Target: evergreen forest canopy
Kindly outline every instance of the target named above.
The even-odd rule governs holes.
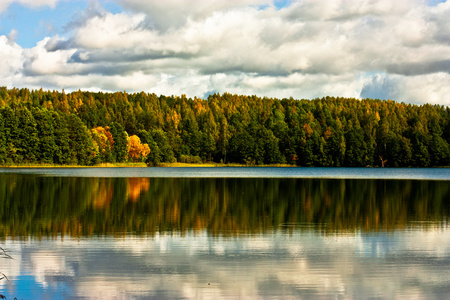
[[[426,104],[421,106],[382,100],[327,97],[311,100],[279,99],[227,94],[212,94],[205,100],[197,98],[192,99],[185,96],[160,96],[143,92],[131,94],[124,92],[111,93],[78,91],[67,94],[65,92],[21,89],[0,87],[0,164],[6,165],[35,163],[92,165],[107,162],[144,161],[149,165],[158,165],[164,162],[215,162],[257,165],[266,164],[289,164],[301,166],[332,166],[363,167],[367,166],[412,167],[450,166],[450,107]]]

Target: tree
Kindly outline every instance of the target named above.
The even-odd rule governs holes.
[[[0,164],[1,164],[5,163],[7,158],[6,135],[5,130],[4,121],[2,113],[2,109],[0,109]]]
[[[153,139],[150,133],[145,130],[138,130],[138,135],[141,140],[142,144],[148,144],[150,151],[149,155],[146,158],[145,162],[150,166],[158,166],[161,162],[161,158],[162,154],[157,144]]]
[[[331,134],[328,136],[326,148],[327,146],[326,152],[328,155],[332,166],[339,167],[344,165],[344,162],[346,150],[346,145],[343,130],[342,132],[342,127],[339,121],[336,129],[331,129]]]
[[[18,125],[16,131],[15,142],[15,146],[17,150],[17,155],[18,159],[15,163],[24,163],[22,162],[31,163],[36,162],[36,157],[38,150],[38,144],[39,142],[35,119],[29,110],[25,107],[16,110],[16,114]]]
[[[95,157],[94,144],[91,136],[88,129],[83,123],[79,117],[73,114],[68,114],[70,115],[66,115],[69,132],[69,136],[70,142],[69,141],[70,148],[69,163],[84,165],[88,165],[91,164],[91,160]]]
[[[142,144],[140,139],[137,135],[133,135],[129,137],[128,146],[128,157],[132,159],[135,163],[136,162],[140,160],[145,160],[145,158],[149,155],[150,151],[148,144]]]
[[[38,147],[39,151],[37,151],[36,155],[38,162],[49,163],[49,164],[53,163],[54,155],[56,148],[53,120],[50,113],[47,109],[41,109],[37,108],[33,110],[34,118],[36,122],[37,133],[39,142],[38,143]]]
[[[57,164],[74,163],[90,163],[106,161],[125,162],[128,153],[127,144],[128,135],[137,135],[151,150],[146,159],[147,163],[155,165],[163,161],[173,161],[183,155],[201,156],[202,160],[259,164],[282,162],[293,164],[315,166],[357,166],[378,165],[387,161],[387,166],[436,166],[449,165],[447,150],[450,146],[450,108],[437,105],[414,105],[380,100],[326,97],[312,100],[277,99],[225,94],[210,95],[207,101],[195,98],[138,93],[97,93],[76,91],[68,94],[64,92],[8,88],[2,87],[0,91],[0,163],[52,162]],[[71,140],[75,136],[87,141],[86,128],[92,142],[93,149],[88,144],[76,146],[78,142]],[[113,143],[109,142],[106,129],[109,125]],[[105,131],[96,131],[102,127]]]
[[[127,154],[127,143],[128,137],[127,133],[123,130],[123,128],[119,123],[115,122],[113,122],[110,128],[110,132],[112,136],[114,142],[112,150],[112,161],[119,162],[123,162],[126,160]]]
[[[430,164],[430,154],[428,150],[428,137],[419,129],[414,133],[412,138],[413,156],[413,162],[414,166],[419,167],[428,167]]]
[[[53,131],[54,135],[55,148],[53,152],[53,159],[54,163],[61,164],[66,164],[69,162],[69,158],[71,153],[70,142],[70,138],[69,131],[67,123],[67,116],[63,113],[59,113],[55,111],[52,111],[51,114],[52,121],[54,125]]]
[[[93,159],[97,162],[113,162],[112,153],[113,146],[114,142],[113,137],[109,130],[111,129],[108,126],[104,127],[99,126],[91,129],[91,133],[94,144],[94,148],[96,149],[96,157]]]
[[[278,143],[279,139],[275,136],[271,130],[266,129],[264,133],[264,163],[266,164],[270,164],[285,163],[284,158],[281,154]]]
[[[210,160],[212,153],[215,151],[216,145],[215,141],[211,133],[205,132],[201,132],[200,134],[201,138],[200,145],[200,156],[201,156],[203,160]]]
[[[353,167],[361,167],[366,166],[366,144],[364,140],[364,132],[361,127],[357,126],[352,126],[350,130],[345,134],[346,146],[345,158],[344,162],[346,166]]]
[[[151,131],[151,135],[153,139],[156,143],[160,150],[161,156],[161,161],[164,162],[172,162],[176,161],[173,151],[169,144],[166,134],[163,130],[159,129]]]
[[[450,148],[448,143],[442,138],[438,135],[437,134],[433,134],[431,138],[430,147],[430,156],[431,160],[430,162],[432,166],[448,166],[450,163]]]

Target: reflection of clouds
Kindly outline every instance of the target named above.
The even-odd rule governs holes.
[[[11,288],[17,285],[18,275],[29,274],[34,275],[34,280],[47,289],[57,289],[56,283],[72,287],[78,297],[96,299],[144,297],[204,299],[237,298],[252,298],[275,296],[312,298],[338,296],[344,299],[371,297],[390,298],[416,298],[437,297],[450,294],[450,279],[448,275],[450,251],[450,226],[420,231],[415,228],[396,232],[367,234],[358,232],[332,235],[324,235],[314,231],[295,231],[289,234],[278,232],[262,235],[235,237],[209,237],[206,231],[185,233],[160,233],[150,237],[129,236],[122,238],[100,237],[96,239],[72,239],[40,241],[9,241],[4,245],[15,259],[2,266],[2,271],[11,279]]]
[[[126,295],[132,295],[139,288],[134,281],[119,278],[103,277],[89,277],[84,279],[80,282],[76,284],[79,298],[80,297],[91,299],[127,299]]]
[[[6,240],[1,242],[1,247],[7,251],[7,253],[13,257],[13,259],[8,259],[0,258],[0,272],[4,273],[8,278],[10,280],[17,277],[21,274],[21,269],[20,250],[21,246],[15,243],[10,240]],[[5,279],[0,280],[0,294],[5,294],[2,292],[8,289],[13,293],[16,292],[16,287],[9,281]]]
[[[66,262],[66,258],[57,251],[53,252],[46,250],[42,251],[33,252],[30,257],[30,264],[32,269],[32,273],[35,277],[35,281],[40,284],[45,288],[50,284],[56,284],[56,282],[48,281],[46,277],[62,277],[60,276],[69,277],[74,277],[74,271]]]
[[[448,232],[448,228],[437,226],[430,226],[425,229],[421,230],[412,230],[408,232],[410,239],[408,239],[408,245],[405,245],[409,248],[413,247],[417,247],[417,250],[425,254],[432,255],[436,257],[443,258],[448,257],[448,253],[450,252],[450,235],[444,232]],[[417,242],[420,241],[420,243]]]

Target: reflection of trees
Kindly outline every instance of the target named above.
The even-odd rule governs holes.
[[[304,223],[313,224],[325,231],[358,229],[365,230],[387,230],[402,227],[412,221],[448,220],[450,192],[449,182],[431,181],[358,180],[277,179],[151,178],[65,178],[37,177],[29,175],[0,174],[0,228],[5,236],[33,235],[37,236],[109,234],[122,234],[126,233],[151,234],[160,231],[173,230],[183,232],[188,229],[206,229],[213,234],[233,234],[261,232],[275,228],[297,228],[296,225]]]
[[[133,202],[134,202],[138,201],[139,197],[140,197],[141,193],[148,191],[150,184],[150,179],[148,178],[127,178],[127,183],[128,199]]]

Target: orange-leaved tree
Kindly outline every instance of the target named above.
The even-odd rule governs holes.
[[[133,135],[129,137],[128,144],[128,158],[130,158],[135,162],[140,161],[138,160],[143,160],[149,155],[150,151],[148,144],[142,144],[140,139],[137,135]]]

